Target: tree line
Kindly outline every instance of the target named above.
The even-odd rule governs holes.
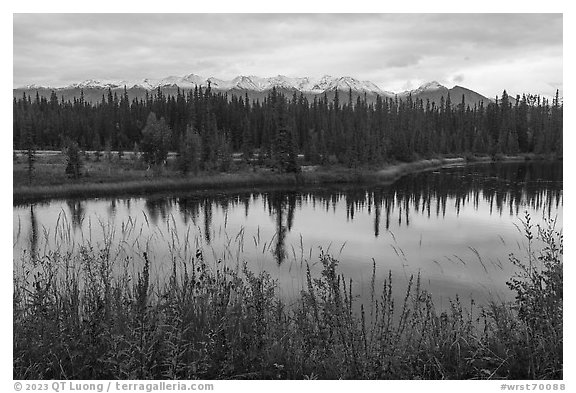
[[[343,164],[351,167],[381,163],[395,160],[406,161],[443,154],[502,154],[533,153],[562,155],[562,121],[563,105],[557,93],[551,101],[538,95],[523,95],[512,99],[505,91],[495,101],[468,105],[463,97],[455,104],[449,94],[437,103],[409,96],[403,99],[378,96],[374,102],[368,102],[365,95],[353,99],[352,90],[347,94],[336,91],[333,99],[329,100],[326,95],[309,99],[301,93],[285,94],[273,88],[264,100],[251,100],[247,95],[230,95],[214,91],[208,86],[166,95],[160,88],[140,99],[130,99],[126,89],[120,94],[110,90],[96,103],[87,102],[82,93],[71,101],[58,98],[54,90],[49,97],[25,95],[13,99],[13,143],[15,149],[61,149],[72,144],[83,150],[140,151],[150,164],[162,164],[168,151],[179,151],[181,170],[228,169],[231,152],[242,152],[245,159],[264,161],[271,158],[284,171],[296,171],[296,154],[303,154],[306,161],[315,164]]]

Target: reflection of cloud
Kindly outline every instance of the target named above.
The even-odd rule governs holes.
[[[281,74],[292,76],[350,75],[363,80],[369,79],[384,89],[397,91],[406,80],[446,80],[455,72],[466,74],[468,83],[474,82],[468,69],[472,68],[483,74],[482,85],[468,86],[492,97],[503,88],[493,76],[503,75],[501,79],[517,85],[514,90],[529,91],[537,89],[536,82],[546,83],[539,74],[533,74],[527,65],[545,57],[549,60],[547,80],[561,80],[562,48],[562,14],[278,14],[15,14],[13,32],[14,86],[35,83],[43,84],[68,83],[91,78],[133,79],[154,78],[192,73],[230,80],[239,73],[266,76]],[[527,69],[515,70],[504,75],[500,66],[521,58]]]

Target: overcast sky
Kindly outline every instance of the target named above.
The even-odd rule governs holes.
[[[551,96],[563,86],[562,69],[563,54],[562,19],[561,14],[208,14],[14,14],[14,58],[13,87],[31,84],[60,86],[89,79],[133,80],[194,73],[207,77],[230,79],[238,75],[255,75],[265,77],[278,75],[318,77],[327,74],[334,76],[351,76],[361,80],[370,80],[383,89],[397,92],[418,87],[422,83],[435,80],[449,87],[460,85],[490,97],[499,96],[504,88],[512,95],[527,92]]]

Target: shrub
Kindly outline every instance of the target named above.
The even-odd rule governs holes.
[[[520,269],[519,273],[508,281],[508,285],[516,294],[515,310],[520,321],[524,335],[519,344],[528,349],[528,357],[527,372],[531,379],[551,378],[562,379],[563,331],[563,237],[561,233],[555,230],[555,223],[551,222],[545,227],[537,226],[537,238],[545,244],[537,256],[532,252],[533,234],[530,216],[526,215],[524,223],[525,235],[528,241],[528,264],[511,254],[510,261]]]

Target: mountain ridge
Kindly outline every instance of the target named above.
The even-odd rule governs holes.
[[[427,99],[438,104],[441,96],[451,95],[453,102],[460,102],[463,93],[467,104],[473,105],[483,101],[487,103],[492,100],[472,90],[459,86],[455,86],[450,89],[435,81],[425,83],[415,89],[396,93],[382,89],[372,81],[362,81],[349,76],[337,76],[325,75],[319,78],[307,77],[289,77],[282,75],[270,77],[264,77],[240,75],[230,80],[225,80],[214,77],[205,77],[193,73],[181,76],[168,76],[160,79],[124,80],[90,79],[60,87],[41,86],[36,84],[13,89],[14,96],[37,91],[41,96],[46,96],[53,91],[58,92],[60,97],[67,99],[78,97],[82,93],[87,101],[98,101],[104,91],[109,89],[115,92],[126,90],[132,97],[141,98],[148,92],[160,89],[169,93],[173,91],[194,89],[196,86],[205,88],[210,84],[211,88],[216,91],[234,94],[248,94],[251,99],[260,99],[266,96],[267,92],[275,88],[287,93],[299,92],[310,98],[323,95],[334,97],[336,91],[348,93],[352,91],[352,97],[355,101],[359,96],[366,97],[367,101],[374,102],[377,96],[391,98],[397,97],[401,99],[408,97]]]
[[[270,77],[264,77],[240,75],[230,80],[224,80],[212,76],[207,78],[196,74],[190,74],[182,76],[170,76],[159,79],[146,78],[142,80],[125,80],[89,79],[63,86],[44,86],[35,84],[18,87],[14,89],[28,89],[37,88],[59,90],[78,88],[132,88],[143,88],[149,90],[165,87],[177,86],[183,88],[192,88],[196,86],[207,87],[209,82],[213,88],[228,90],[235,88],[245,90],[265,91],[277,87],[296,89],[300,91],[317,93],[336,88],[342,90],[350,88],[354,90],[363,91],[385,95],[394,95],[395,93],[380,89],[375,83],[368,81],[361,81],[355,78],[348,76],[334,77],[329,75],[325,75],[319,78],[306,77],[289,77],[282,75]]]

